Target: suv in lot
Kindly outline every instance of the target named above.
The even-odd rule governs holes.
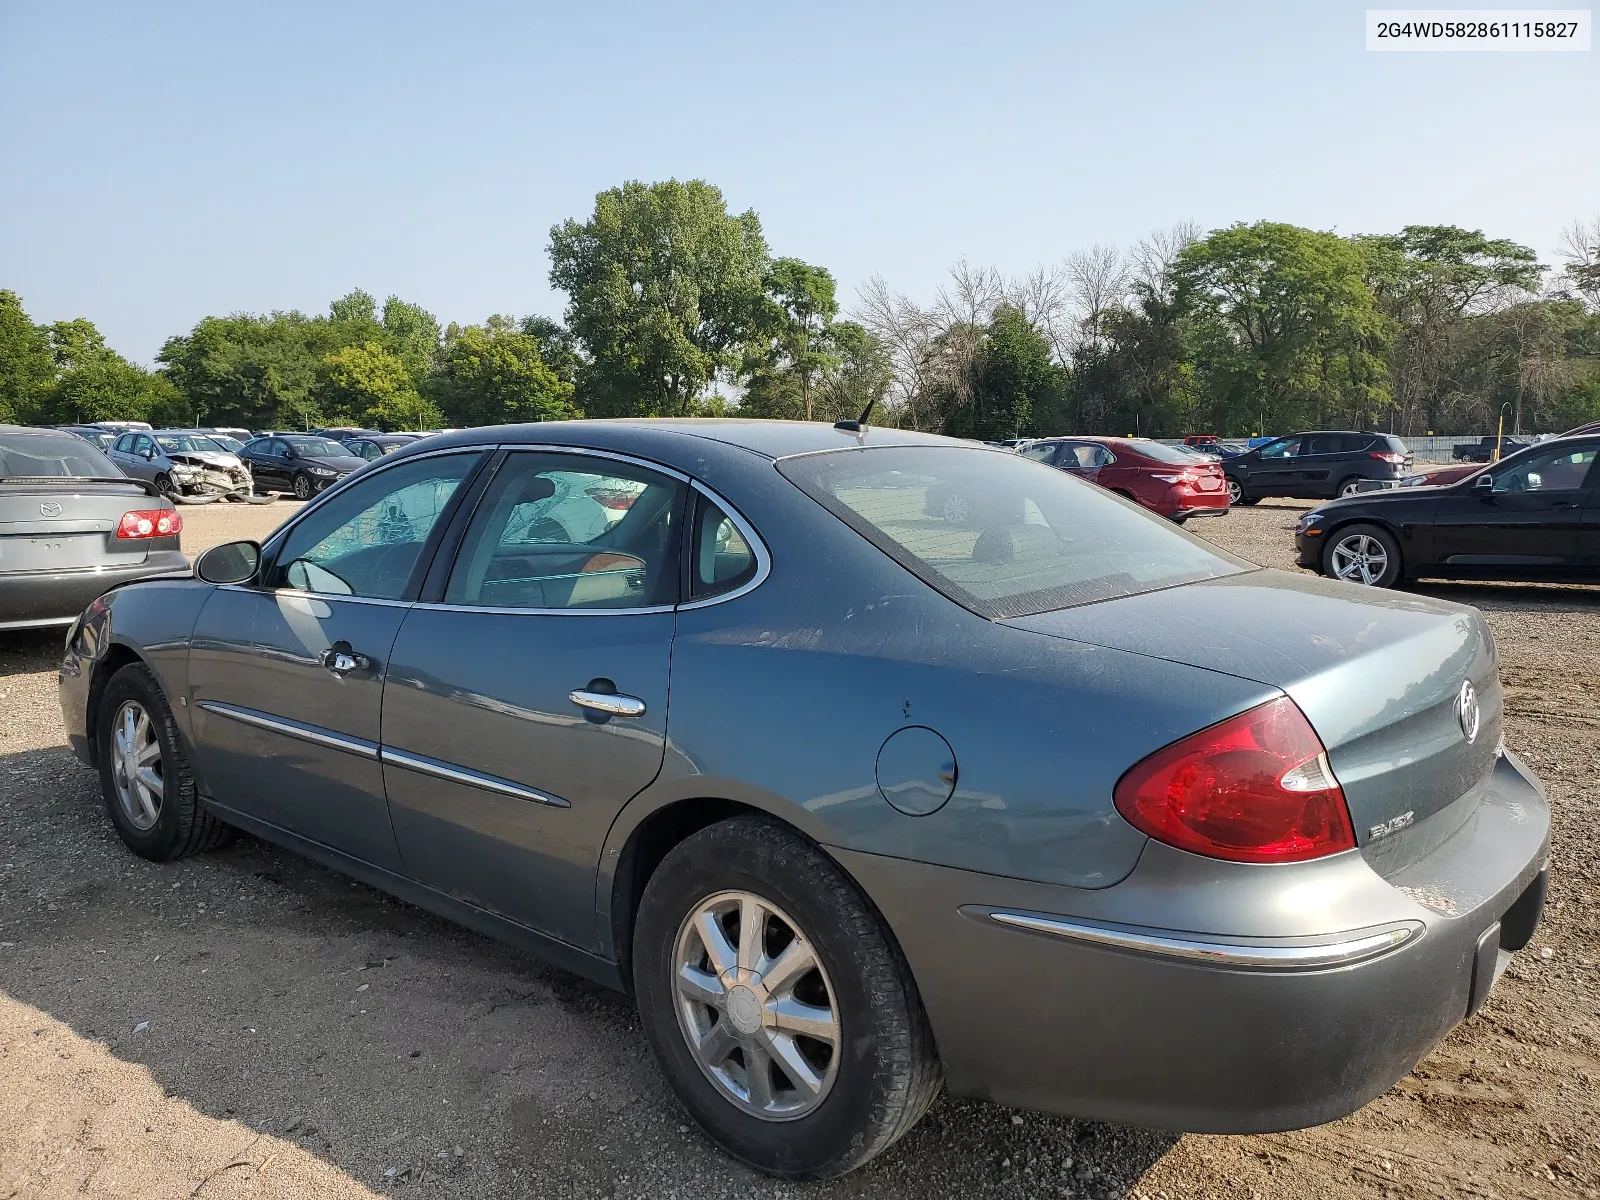
[[[1408,473],[1413,458],[1400,438],[1382,433],[1357,431],[1326,431],[1300,433],[1275,439],[1227,461],[1224,465],[1231,504],[1252,504],[1267,496],[1322,498],[1353,494],[1364,489],[1362,481],[1373,480],[1392,485]]]

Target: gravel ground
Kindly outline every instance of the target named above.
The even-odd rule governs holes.
[[[252,839],[182,864],[152,865],[127,854],[102,815],[96,781],[63,746],[53,676],[60,635],[0,635],[0,1197],[111,1196],[809,1197],[832,1198],[1203,1196],[1600,1197],[1600,942],[1592,919],[1600,892],[1592,812],[1600,798],[1600,589],[1492,586],[1426,588],[1484,609],[1499,641],[1509,699],[1509,741],[1547,781],[1556,815],[1552,903],[1535,945],[1512,965],[1482,1014],[1457,1029],[1406,1080],[1353,1117],[1314,1130],[1260,1137],[1176,1137],[946,1100],[903,1142],[865,1170],[829,1185],[778,1184],[734,1165],[690,1128],[650,1061],[627,1001]],[[1201,525],[1197,531],[1263,564],[1293,569],[1289,531],[1302,507],[1268,503]],[[185,550],[267,531],[290,507],[187,508]]]

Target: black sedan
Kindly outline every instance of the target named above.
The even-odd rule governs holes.
[[[256,489],[261,492],[288,492],[300,499],[308,499],[364,465],[366,460],[351,454],[344,445],[327,438],[309,435],[273,435],[248,442],[239,452],[239,456],[251,470]]]
[[[1384,587],[1417,577],[1535,581],[1600,582],[1600,472],[1592,468],[1600,447],[1600,434],[1542,442],[1452,485],[1368,492],[1323,504],[1302,517],[1295,531],[1300,565],[1349,582]]]

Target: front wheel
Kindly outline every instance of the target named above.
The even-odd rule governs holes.
[[[155,487],[162,496],[170,498],[177,494],[177,490],[170,475],[164,472],[156,475],[153,481]]]
[[[938,1092],[941,1077],[932,1039],[910,970],[876,913],[831,858],[790,829],[758,816],[723,821],[690,836],[667,854],[644,890],[635,930],[633,965],[636,998],[645,1033],[670,1086],[708,1135],[729,1153],[767,1173],[786,1178],[817,1179],[842,1175],[875,1157],[916,1124]]]
[[[158,680],[142,663],[132,663],[120,669],[106,685],[97,717],[97,758],[104,800],[117,833],[132,852],[154,861],[169,861],[220,846],[228,840],[231,830],[202,807],[186,749]]]
[[[1322,558],[1322,573],[1334,578],[1367,586],[1392,587],[1400,578],[1402,567],[1401,550],[1392,535],[1382,528],[1367,523],[1342,527],[1324,546]]]
[[[292,482],[292,490],[295,497],[300,500],[304,501],[309,499],[313,492],[313,485],[309,476],[302,472],[295,475]]]

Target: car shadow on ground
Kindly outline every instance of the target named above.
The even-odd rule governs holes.
[[[105,818],[95,776],[61,747],[0,756],[0,1002],[32,1006],[124,1061],[142,1065],[163,1091],[204,1115],[297,1145],[368,1186],[422,1185],[416,1194],[620,1196],[793,1196],[795,1186],[761,1177],[727,1158],[692,1128],[652,1062],[630,1001],[252,838],[178,864],[151,864],[126,852]],[[1174,1145],[1176,1136],[946,1099],[903,1141],[859,1173],[805,1191],[819,1197],[927,1198],[996,1190],[1011,1197],[1123,1194]],[[77,1123],[96,1119],[92,1086],[58,1098]],[[219,1145],[219,1166],[238,1150]],[[114,1153],[115,1133],[96,1135]]]

